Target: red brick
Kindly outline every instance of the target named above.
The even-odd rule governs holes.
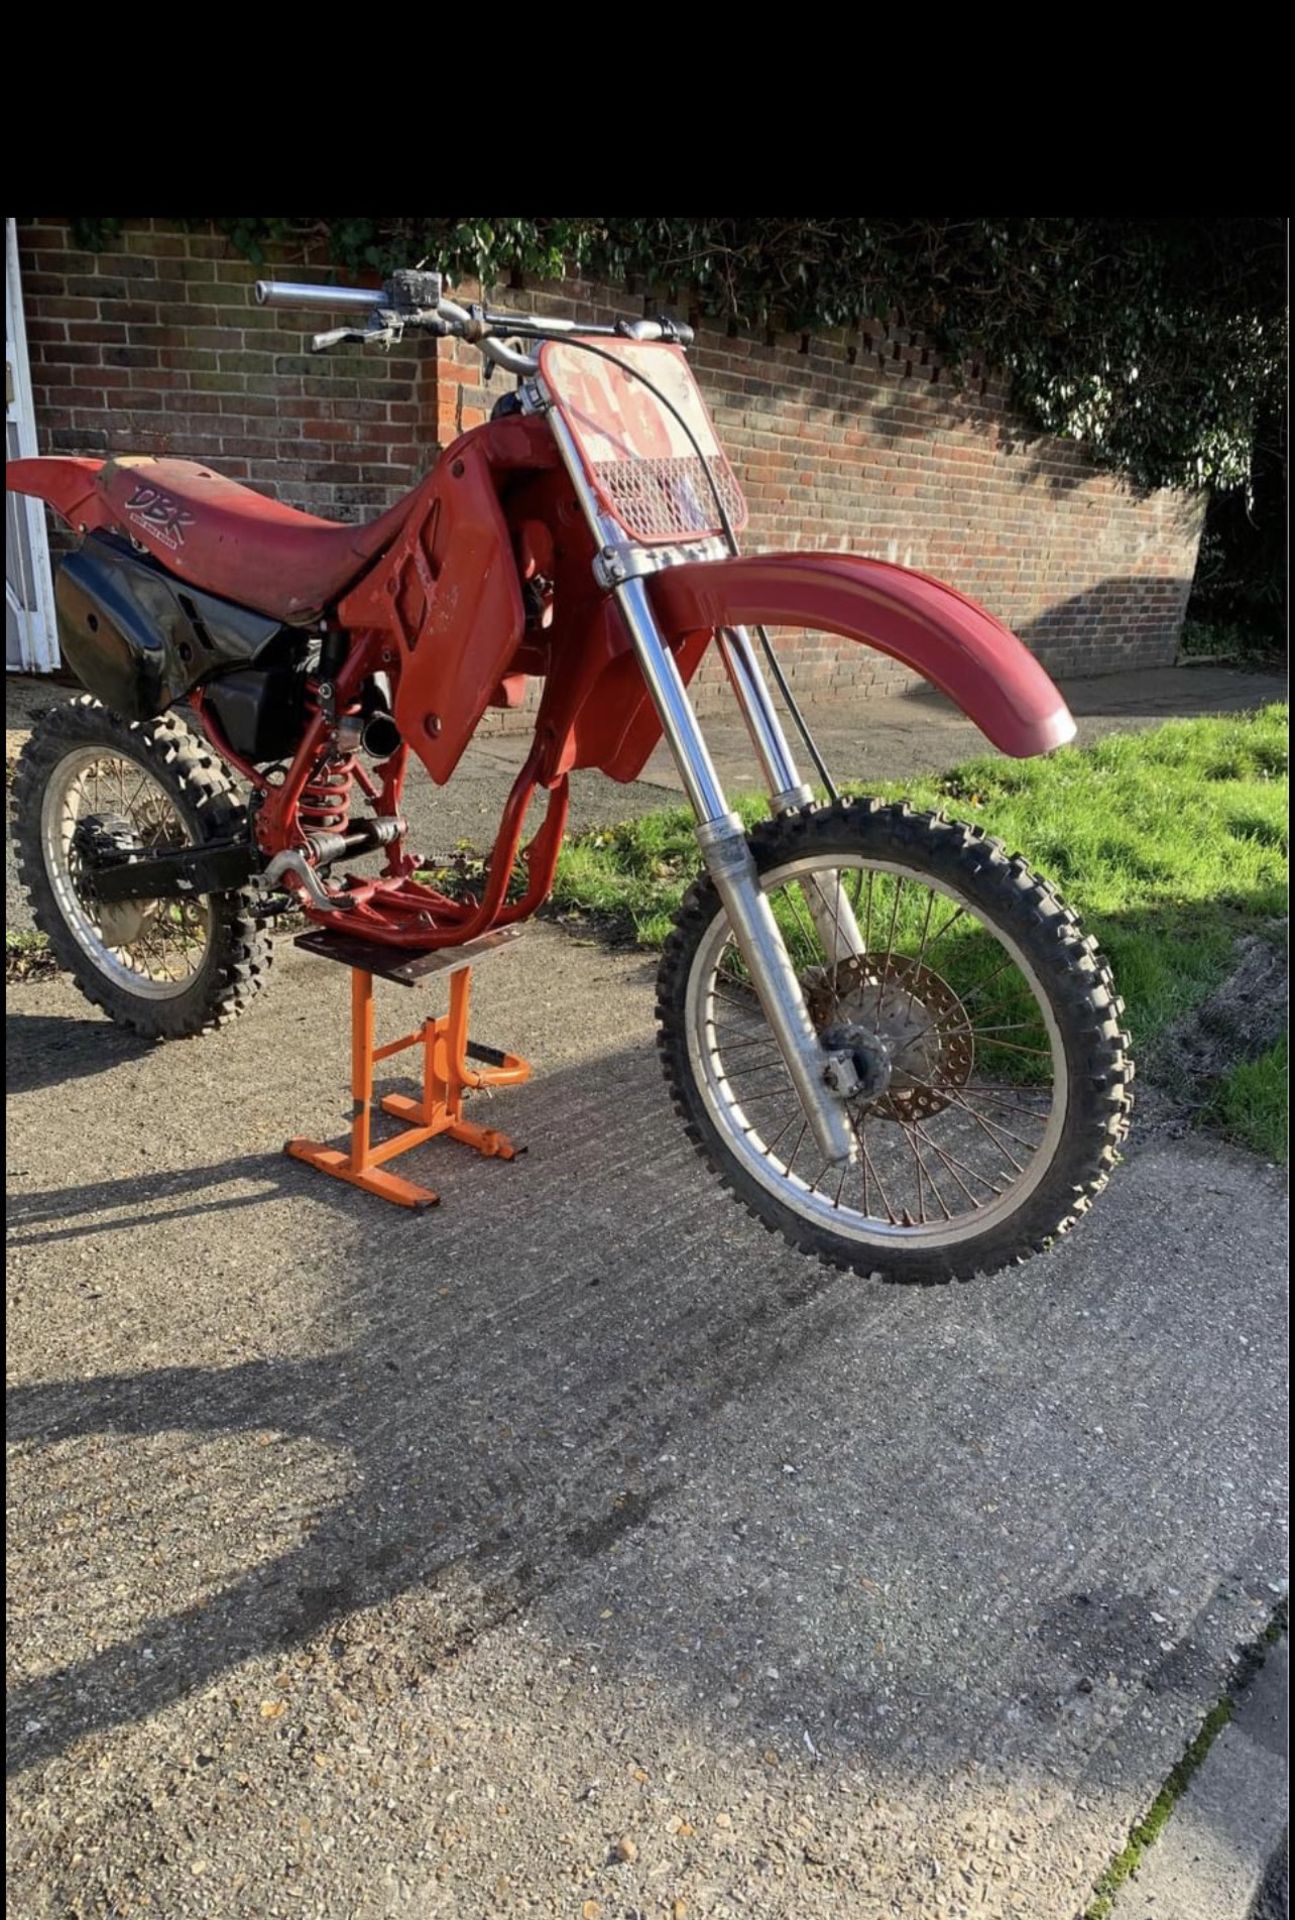
[[[1200,515],[1172,495],[1141,499],[1113,476],[1095,471],[1075,444],[1035,440],[1009,410],[1001,377],[945,368],[933,385],[934,359],[910,331],[876,319],[855,333],[815,333],[802,353],[800,337],[702,332],[693,362],[751,505],[748,548],[834,549],[896,557],[947,578],[1017,627],[1055,670],[1163,661],[1172,655],[1193,566]],[[210,227],[186,234],[174,221],[132,219],[102,256],[72,249],[67,222],[47,219],[19,223],[41,443],[86,450],[141,442],[216,460],[222,470],[328,517],[365,518],[399,496],[431,462],[436,448],[482,420],[493,400],[476,353],[457,341],[381,357],[350,350],[329,358],[305,352],[311,318],[258,310],[250,299],[255,270]],[[882,655],[828,635],[787,634],[782,655],[795,685],[814,691],[905,686],[912,676]],[[644,299],[576,283],[534,288],[509,297],[538,311],[638,315]],[[306,257],[298,238],[276,250],[275,269],[292,278]],[[703,707],[732,697],[713,664],[700,681]]]

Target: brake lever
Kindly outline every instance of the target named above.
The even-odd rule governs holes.
[[[350,341],[364,342],[372,337],[366,330],[344,327],[313,335],[311,343],[311,352],[321,352],[339,344]]]
[[[450,329],[433,310],[396,311],[380,308],[375,311],[375,323],[363,329],[345,327],[312,336],[311,351],[320,352],[345,342],[389,346],[400,343],[408,326],[438,336],[444,336]]]

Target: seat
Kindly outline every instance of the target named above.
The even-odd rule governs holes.
[[[417,489],[376,520],[360,526],[327,521],[266,497],[195,462],[164,458],[122,456],[102,463],[94,477],[98,522],[118,525],[148,549],[172,573],[203,590],[295,625],[312,620],[338,597],[397,534],[409,511]]]

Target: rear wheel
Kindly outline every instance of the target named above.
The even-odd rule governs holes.
[[[831,1166],[820,1156],[708,877],[686,897],[663,957],[658,986],[659,1041],[668,1082],[691,1135],[723,1180],[767,1226],[832,1264],[898,1279],[937,1281],[993,1269],[1042,1248],[1071,1224],[1105,1183],[1127,1130],[1132,1070],[1110,971],[1050,886],[983,833],[962,823],[868,800],[785,815],[754,830],[751,847],[815,1024],[830,1048],[850,1055],[859,1085],[846,1103],[856,1148],[848,1167]],[[811,901],[835,897],[836,876],[856,919],[864,951],[850,954],[809,908]]]
[[[87,998],[120,1024],[148,1038],[167,1039],[196,1034],[239,1014],[265,979],[270,956],[267,936],[253,897],[246,890],[182,899],[99,902],[94,889],[95,860],[134,850],[158,851],[238,836],[247,816],[222,765],[175,715],[129,725],[87,696],[53,709],[39,721],[20,757],[13,792],[17,860],[37,926]]]

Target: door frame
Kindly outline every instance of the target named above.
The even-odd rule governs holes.
[[[19,635],[20,661],[6,664],[7,672],[53,672],[60,665],[47,528],[43,503],[35,498],[12,494],[7,501],[17,515],[24,516],[32,569],[29,597],[34,605],[25,607],[6,576],[6,603],[15,616]],[[16,428],[18,458],[37,456],[38,447],[22,297],[16,219],[6,217],[6,423]]]

